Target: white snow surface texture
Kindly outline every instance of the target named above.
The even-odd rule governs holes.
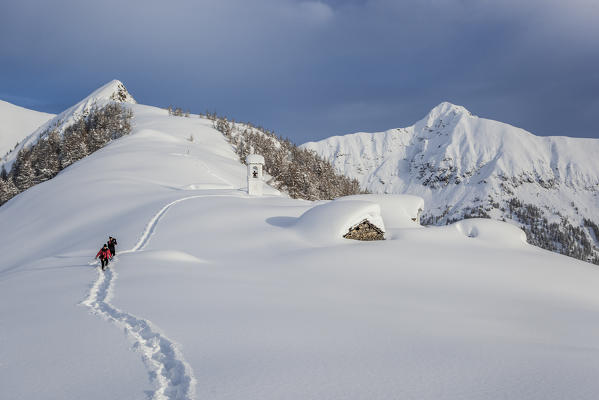
[[[559,222],[562,216],[566,217],[575,225],[579,225],[584,217],[599,222],[599,140],[567,137],[540,137],[508,124],[475,116],[461,106],[443,102],[431,110],[427,116],[410,127],[372,133],[363,132],[332,137],[316,142],[305,143],[302,147],[312,150],[333,164],[338,172],[357,179],[362,187],[374,193],[410,193],[424,198],[428,214],[444,217],[439,222],[461,219],[466,208],[485,207],[493,219],[510,218],[509,214],[500,211],[508,199],[515,197],[524,203],[537,205],[551,222]]]
[[[22,140],[43,124],[55,116],[55,115],[31,110],[11,104],[5,101],[0,100],[0,164],[2,159],[9,152]]]
[[[265,186],[265,197],[248,197],[245,192],[246,170],[222,135],[205,119],[168,116],[165,110],[133,103],[134,131],[61,172],[56,178],[24,191],[0,208],[0,399],[436,399],[596,399],[599,392],[599,271],[595,266],[527,245],[519,228],[498,221],[473,219],[442,227],[424,228],[405,220],[421,200],[380,195],[314,203],[288,198]],[[386,241],[364,242],[339,239],[339,229],[363,213],[383,219]],[[118,238],[117,256],[105,273],[89,263],[109,234]]]

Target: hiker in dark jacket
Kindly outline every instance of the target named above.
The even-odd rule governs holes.
[[[115,256],[116,254],[115,246],[118,244],[115,238],[109,236],[109,239],[107,243],[109,249],[112,255],[111,258]]]
[[[95,258],[96,258],[100,257],[102,270],[105,270],[105,268],[108,264],[109,258],[111,257],[111,253],[106,243],[100,250],[97,254]]]

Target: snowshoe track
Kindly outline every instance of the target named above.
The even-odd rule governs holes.
[[[185,400],[194,398],[195,380],[191,369],[174,343],[161,333],[151,322],[120,310],[109,303],[117,273],[108,268],[104,271],[99,270],[98,277],[91,290],[88,299],[83,303],[91,309],[93,313],[97,314],[119,326],[123,327],[126,333],[133,341],[133,348],[140,352],[145,365],[149,371],[151,381],[155,383],[157,388],[151,395],[151,399],[160,400]]]
[[[138,241],[132,249],[121,252],[121,254],[135,252],[141,250],[148,244],[151,237],[154,232],[157,225],[159,221],[168,210],[170,208],[174,205],[181,202],[188,200],[197,198],[208,197],[207,195],[196,195],[182,198],[174,201],[168,204],[155,214],[147,225],[142,235]]]
[[[133,348],[140,352],[145,365],[149,372],[150,379],[158,387],[151,395],[151,399],[158,400],[186,400],[195,398],[195,386],[196,382],[191,368],[175,344],[163,334],[148,320],[134,316],[111,305],[110,301],[118,274],[109,267],[104,271],[98,270],[98,277],[91,288],[87,299],[81,303],[90,308],[92,312],[124,328],[125,332],[133,341]],[[203,197],[214,197],[205,195],[197,195],[178,199],[168,204],[155,214],[147,225],[142,235],[132,249],[121,252],[119,254],[133,253],[142,250],[148,243],[160,220],[170,207],[183,201]]]

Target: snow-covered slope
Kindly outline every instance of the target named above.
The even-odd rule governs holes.
[[[367,196],[350,198],[348,220],[338,211],[347,205],[313,208],[326,204],[289,199],[266,187],[264,197],[249,197],[244,193],[246,169],[220,133],[205,119],[168,116],[165,110],[134,104],[134,131],[65,169],[54,178],[17,195],[0,208],[0,398],[13,399],[405,399],[595,399],[599,388],[599,319],[599,271],[588,264],[525,244],[520,230],[503,222],[473,219],[441,227],[421,228],[405,222],[421,204],[418,198]],[[355,217],[355,206],[384,220],[386,241],[360,242],[340,239],[338,229]],[[117,257],[104,274],[90,261],[109,234],[118,238]]]
[[[18,146],[3,158],[4,165],[7,171],[9,171],[18,153],[23,148],[36,144],[40,137],[46,134],[51,130],[55,130],[60,136],[66,128],[74,123],[80,118],[89,114],[90,110],[94,107],[100,108],[113,101],[134,104],[136,103],[135,99],[131,96],[123,84],[117,80],[113,80],[99,88],[73,106],[48,120],[36,129],[20,142]]]
[[[14,148],[16,144],[22,140],[43,124],[52,118],[55,115],[36,111],[17,106],[7,102],[0,100],[0,162],[7,153]]]
[[[599,140],[564,137],[540,137],[507,124],[474,116],[463,107],[444,102],[434,108],[426,117],[410,127],[375,133],[360,133],[333,137],[317,142],[305,143],[303,147],[311,149],[334,164],[337,171],[359,180],[363,187],[374,193],[408,193],[424,197],[428,221],[439,223],[460,219],[467,215],[491,216],[496,219],[517,219],[507,203],[514,198],[523,204],[536,206],[549,222],[561,222],[563,216],[575,227],[581,226],[590,241],[599,246],[583,222],[584,217],[599,224]]]

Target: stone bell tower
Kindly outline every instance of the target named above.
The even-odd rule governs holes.
[[[246,157],[247,171],[248,190],[248,194],[252,196],[262,196],[263,192],[263,167],[265,162],[263,156],[255,154],[251,154]]]

